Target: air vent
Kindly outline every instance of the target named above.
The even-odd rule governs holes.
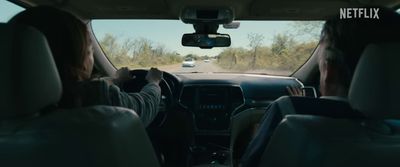
[[[188,108],[192,108],[194,106],[194,102],[195,94],[196,87],[192,86],[187,86],[183,88],[181,95],[179,99],[180,103],[184,106]]]

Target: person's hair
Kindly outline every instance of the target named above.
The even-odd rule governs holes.
[[[29,8],[13,17],[9,22],[12,24],[22,24],[31,26],[42,32],[46,38],[49,44],[51,50],[62,81],[64,85],[68,83],[84,79],[88,77],[86,73],[84,61],[87,55],[89,43],[89,35],[86,26],[83,22],[73,15],[64,11],[51,7],[41,6],[39,7],[35,7]]]
[[[385,8],[379,7],[379,19],[364,18],[340,19],[339,15],[326,21],[321,32],[321,41],[326,42],[326,54],[322,56],[327,62],[335,66],[342,77],[340,81],[346,89],[348,89],[356,66],[361,55],[367,45],[374,43],[381,43],[396,42],[400,41],[400,15],[393,10]],[[366,9],[368,10],[373,7],[367,7]]]

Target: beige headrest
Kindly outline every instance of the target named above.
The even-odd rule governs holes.
[[[44,36],[38,31],[30,27],[7,24],[0,24],[0,52],[1,56],[0,67],[0,75],[2,79],[0,83],[1,101],[1,105],[0,120],[11,119],[20,116],[32,114],[40,111],[58,102],[61,96],[62,86],[50,49]]]
[[[353,79],[350,87],[349,98],[350,103],[353,108],[362,112],[367,116],[371,118],[400,118],[400,63],[400,43],[393,43],[389,44],[372,44],[367,46],[362,55],[355,71]]]

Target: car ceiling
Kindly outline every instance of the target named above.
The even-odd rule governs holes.
[[[18,1],[31,6],[42,5],[49,5],[59,7],[74,13],[85,19],[179,19],[179,14],[183,7],[197,7],[201,8],[220,7],[230,7],[234,9],[236,20],[319,20],[324,19],[338,13],[340,7],[356,7],[377,5],[381,6],[392,7],[396,6],[400,4],[400,0],[12,0]]]

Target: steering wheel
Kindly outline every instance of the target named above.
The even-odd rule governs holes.
[[[168,110],[169,111],[172,109],[173,105],[173,94],[170,87],[167,82],[163,79],[162,79],[159,85],[160,85],[161,91],[161,97],[158,114],[151,124],[150,127],[156,126],[161,127],[164,123],[167,118],[168,114]],[[141,69],[137,69],[135,70],[131,70],[130,72],[130,76],[132,76],[132,79],[126,81],[121,85],[122,90],[126,92],[131,93],[140,92],[141,89],[147,84],[148,84],[147,80],[145,78],[147,74],[148,70]]]

